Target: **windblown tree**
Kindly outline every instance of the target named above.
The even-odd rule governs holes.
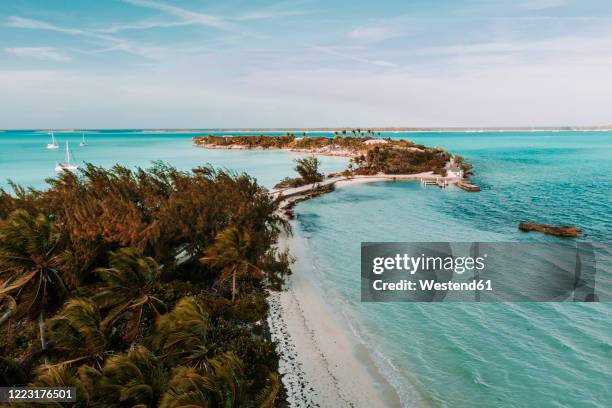
[[[65,306],[58,315],[47,321],[50,347],[59,354],[63,364],[86,361],[99,365],[107,351],[107,337],[102,329],[101,318],[97,305],[91,299],[76,299],[68,300]]]
[[[76,173],[66,172],[49,181],[49,188],[41,191],[14,186],[14,195],[0,190],[0,384],[4,386],[77,386],[77,407],[153,407],[173,403],[169,393],[169,378],[184,369],[206,379],[196,387],[203,392],[201,400],[206,407],[228,406],[267,407],[274,404],[282,384],[277,380],[278,358],[274,346],[258,323],[267,317],[266,288],[280,288],[289,271],[290,257],[274,248],[281,228],[287,228],[278,211],[279,204],[252,177],[201,167],[187,173],[157,162],[151,169],[130,169],[119,165],[109,170],[88,164]],[[37,341],[37,332],[48,346],[42,350]],[[35,325],[34,316],[45,324]]]
[[[95,383],[96,393],[106,406],[131,406],[156,407],[165,390],[167,379],[162,364],[153,353],[141,345],[137,345],[126,353],[115,355],[109,358],[102,369],[100,376]]]
[[[60,270],[61,258],[58,248],[60,236],[54,229],[49,217],[42,215],[34,216],[22,209],[17,209],[0,225],[0,301],[9,294],[17,300],[17,310],[20,315],[38,316],[41,346],[44,350],[46,346],[44,335],[44,318],[45,312],[54,307],[63,300],[67,292]]]
[[[143,315],[147,311],[155,317],[160,316],[160,308],[163,313],[165,307],[164,303],[153,295],[155,289],[159,286],[160,268],[154,259],[145,256],[137,248],[123,248],[111,254],[109,263],[111,268],[97,270],[103,281],[103,285],[100,291],[94,298],[101,308],[112,308],[102,323],[102,327],[109,327],[122,317],[127,316],[128,324],[124,338],[127,343],[131,343],[138,334]]]
[[[117,354],[108,358],[101,370],[88,365],[82,365],[77,369],[69,364],[55,365],[40,365],[36,371],[36,378],[30,385],[34,387],[76,387],[76,402],[74,406],[78,408],[93,407],[116,407],[131,406],[156,407],[166,388],[167,379],[163,367],[156,357],[143,346],[137,345],[125,353]],[[57,407],[63,406],[58,403]]]
[[[135,247],[170,268],[175,259],[177,248],[184,247],[190,255],[198,256],[214,239],[216,234],[231,224],[240,225],[253,224],[264,246],[275,239],[274,225],[280,223],[280,217],[274,213],[278,204],[248,175],[236,175],[206,167],[196,168],[190,174],[157,162],[154,167],[146,171],[142,169],[134,170],[117,165],[110,171],[89,164],[83,169],[81,175],[66,172],[53,181],[46,198],[50,205],[61,214],[64,229],[73,246],[81,248],[87,244],[93,244],[98,250],[87,257],[81,255],[83,263],[91,263],[104,257],[108,251],[123,247]]]
[[[187,364],[195,366],[205,364],[208,356],[207,340],[211,329],[211,324],[209,316],[195,297],[185,297],[180,300],[172,311],[159,317],[155,326],[155,330],[150,340],[151,347],[161,358],[169,364]]]
[[[45,388],[75,388],[77,401],[71,406],[75,408],[84,408],[96,406],[93,396],[95,390],[94,385],[90,379],[86,374],[92,371],[97,373],[98,372],[89,366],[82,366],[78,369],[70,365],[41,365],[36,370],[36,377],[34,381],[28,385],[32,387]],[[35,408],[39,407],[41,403],[27,403],[22,406]],[[59,408],[63,406],[61,403],[48,403],[47,406],[51,406]]]
[[[295,161],[296,163],[295,170],[300,176],[304,180],[309,184],[318,182],[322,181],[324,177],[322,173],[319,172],[320,160],[314,156],[304,158],[296,159]]]
[[[248,406],[245,392],[247,387],[242,364],[239,358],[232,353],[226,353],[208,361],[204,367],[181,367],[177,369],[169,383],[169,388],[160,404],[160,408],[198,407],[217,407],[234,408]]]
[[[240,231],[234,227],[229,227],[218,234],[213,245],[209,248],[205,257],[201,258],[201,261],[214,267],[221,269],[221,273],[217,280],[220,285],[231,279],[231,298],[234,302],[237,291],[237,281],[239,278],[250,277],[260,279],[263,277],[263,271],[255,263],[254,254],[251,237],[249,233]]]

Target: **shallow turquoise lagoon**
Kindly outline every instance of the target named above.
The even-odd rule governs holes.
[[[380,369],[399,391],[405,405],[460,407],[609,407],[612,400],[612,304],[501,303],[497,304],[376,304],[360,303],[359,265],[361,241],[554,241],[558,238],[517,232],[517,222],[529,220],[581,226],[585,233],[584,239],[600,243],[612,242],[612,133],[561,132],[542,133],[412,134],[407,137],[424,144],[443,146],[464,156],[475,165],[474,181],[483,187],[482,193],[468,193],[451,189],[423,188],[417,183],[382,183],[349,187],[298,205],[299,235],[304,236],[313,267],[312,272],[337,310],[369,348]]]
[[[270,187],[286,175],[292,175],[294,164],[292,160],[303,155],[279,151],[242,151],[210,150],[193,147],[192,138],[195,134],[144,133],[140,131],[89,131],[85,133],[87,146],[79,147],[82,133],[55,133],[56,139],[60,145],[59,149],[50,150],[45,147],[51,140],[46,131],[0,131],[0,186],[6,187],[9,179],[26,186],[41,188],[46,187],[45,178],[56,176],[55,165],[65,160],[65,142],[69,143],[73,162],[80,165],[86,162],[108,167],[117,163],[131,167],[149,167],[153,161],[160,160],[185,170],[208,164],[238,172],[246,172],[258,179],[261,184]],[[322,160],[324,171],[335,171],[345,168],[346,159],[323,156]]]

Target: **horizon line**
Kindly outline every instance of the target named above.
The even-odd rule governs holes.
[[[373,131],[450,131],[454,130],[467,131],[474,131],[487,130],[491,131],[500,130],[504,131],[521,130],[612,130],[612,124],[607,125],[581,125],[577,126],[565,125],[539,126],[430,126],[371,126],[307,127],[200,127],[172,127],[164,128],[160,127],[148,128],[144,127],[116,128],[73,128],[69,127],[61,128],[10,128],[0,129],[0,131],[41,131],[72,132],[92,130],[105,131],[121,130],[134,131],[155,131],[159,132],[168,131],[180,132],[221,131],[272,131],[276,132],[285,131],[312,131],[325,132],[361,130],[362,132]]]

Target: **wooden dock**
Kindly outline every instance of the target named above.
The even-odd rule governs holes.
[[[431,178],[421,178],[420,182],[422,186],[426,187],[427,186],[436,186],[441,188],[445,188],[449,185],[448,181],[444,178],[442,177],[433,177]]]

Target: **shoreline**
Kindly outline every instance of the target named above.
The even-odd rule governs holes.
[[[407,384],[408,393],[383,374],[388,369],[384,362],[376,361],[375,353],[361,338],[349,321],[325,296],[323,288],[319,287],[313,266],[307,253],[309,249],[305,239],[298,235],[293,209],[298,203],[347,186],[376,182],[416,181],[424,179],[441,178],[430,172],[405,175],[357,175],[349,178],[344,176],[330,177],[321,182],[297,187],[270,190],[270,194],[281,200],[280,211],[290,221],[294,235],[280,234],[278,245],[279,250],[288,249],[296,260],[292,267],[293,273],[289,278],[283,291],[270,293],[268,323],[272,340],[277,342],[277,352],[279,356],[279,372],[286,390],[288,407],[335,406],[366,407],[400,407],[407,406],[428,407],[431,403],[414,384]],[[449,177],[449,186],[454,186],[463,179]]]
[[[290,219],[293,235],[282,233],[277,246],[281,250],[288,249],[296,260],[292,267],[293,273],[288,279],[283,291],[271,292],[268,301],[270,309],[267,321],[272,340],[277,342],[277,352],[279,356],[279,372],[286,391],[287,405],[292,407],[335,406],[366,407],[398,407],[409,406],[426,407],[430,404],[414,384],[408,384],[409,394],[393,386],[393,379],[385,377],[385,363],[377,362],[368,345],[364,343],[347,318],[328,300],[319,284],[308,255],[309,248],[303,237],[297,235],[297,222],[291,215]],[[397,176],[395,175],[359,176],[352,178],[340,177],[326,180],[318,184],[271,191],[282,199],[281,209],[287,217],[287,207],[317,196],[316,191],[321,191],[321,184],[340,188],[360,184],[374,182],[416,181],[423,177],[431,177],[432,172]],[[295,190],[286,195],[287,190]]]
[[[287,402],[290,407],[335,406],[368,407],[374,406],[387,407],[402,407],[398,392],[380,372],[364,344],[361,344],[349,326],[324,298],[308,270],[309,266],[306,256],[300,256],[308,249],[299,241],[304,238],[282,234],[278,245],[280,249],[288,249],[296,258],[296,262],[293,266],[294,272],[290,277],[284,290],[280,292],[271,292],[269,299],[270,310],[268,320],[272,339],[277,342],[277,351],[280,357],[279,369],[287,394]],[[295,222],[291,223],[295,230]]]
[[[250,150],[273,151],[282,151],[294,153],[304,153],[314,155],[351,158],[356,156],[361,152],[352,151],[344,149],[320,148],[294,148],[264,147],[254,146],[254,147],[236,144],[228,145],[202,144],[195,144],[194,146],[196,147],[214,150]]]
[[[270,189],[270,194],[278,198],[293,199],[307,196],[312,193],[316,192],[324,187],[331,186],[338,188],[359,184],[378,182],[418,181],[424,179],[436,179],[447,182],[447,186],[451,187],[456,185],[465,179],[457,177],[445,177],[439,176],[430,171],[428,172],[409,174],[389,174],[367,175],[354,175],[350,177],[340,176],[328,178],[320,182],[301,186],[275,189]]]
[[[268,299],[269,311],[267,321],[271,338],[276,344],[276,350],[279,356],[279,373],[285,388],[287,405],[291,407],[341,406],[358,407],[385,407],[422,406],[424,401],[416,387],[407,385],[412,390],[407,394],[403,387],[395,388],[392,376],[387,378],[383,373],[389,374],[385,363],[378,360],[377,353],[361,337],[349,318],[343,314],[343,309],[326,298],[325,288],[321,286],[306,239],[298,235],[298,221],[293,220],[294,214],[293,209],[298,203],[332,191],[336,188],[365,183],[395,181],[419,181],[441,187],[452,186],[464,180],[463,172],[455,172],[447,177],[435,174],[436,166],[429,170],[411,174],[387,174],[379,170],[376,174],[364,175],[332,173],[321,181],[296,187],[284,187],[269,190],[270,196],[279,201],[280,214],[290,222],[295,235],[282,233],[276,246],[282,251],[287,249],[296,261],[292,266],[293,274],[287,279],[285,289],[278,292],[270,292]],[[354,157],[369,152],[367,142],[360,147],[327,145],[319,147],[273,146],[261,146],[235,143],[222,145],[200,141],[194,146],[208,149],[231,150],[280,150],[293,153]],[[401,146],[403,150],[425,151],[426,147]],[[454,160],[452,155],[446,166],[452,165]]]

